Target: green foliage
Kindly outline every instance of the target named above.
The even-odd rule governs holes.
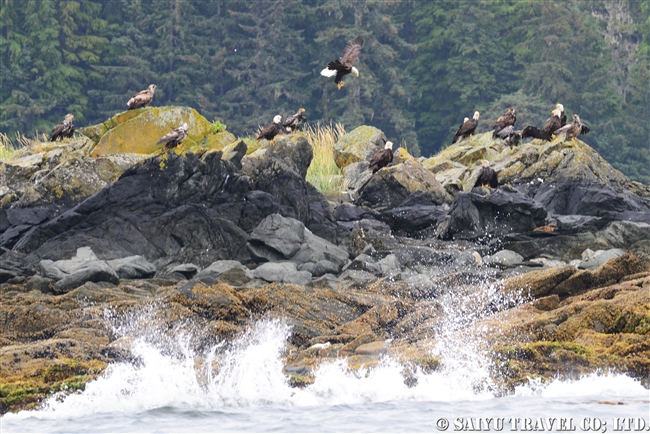
[[[226,125],[222,123],[218,120],[215,120],[211,125],[211,130],[213,134],[220,133],[218,132],[226,131],[227,127]]]

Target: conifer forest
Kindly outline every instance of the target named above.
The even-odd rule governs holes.
[[[382,129],[390,139],[416,155],[429,156],[448,145],[463,119],[480,110],[479,131],[485,131],[507,107],[517,107],[517,126],[542,125],[557,102],[563,104],[569,118],[576,112],[592,132],[582,138],[631,179],[650,184],[650,0],[450,0],[428,1],[403,0],[0,0],[0,132],[10,135],[20,132],[28,136],[48,131],[71,112],[78,127],[98,123],[125,109],[127,99],[150,84],[158,85],[152,106],[177,105],[192,106],[211,121],[218,120],[237,136],[249,136],[279,113],[286,117],[304,106],[309,123],[342,123],[348,131],[364,123]],[[359,34],[366,40],[356,65],[361,76],[347,75],[345,87],[338,90],[332,79],[319,75],[328,62],[338,58],[346,44]]]

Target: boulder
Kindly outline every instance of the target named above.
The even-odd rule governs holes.
[[[416,160],[409,160],[404,163],[383,169],[372,176],[366,184],[361,187],[358,193],[360,197],[354,202],[358,205],[386,208],[396,207],[403,202],[412,194],[418,192],[428,192],[435,198],[436,204],[450,203],[453,199],[440,184],[432,173],[427,170]]]
[[[106,261],[111,268],[115,271],[120,278],[127,279],[140,279],[153,277],[156,272],[156,267],[142,256],[136,255],[124,258],[111,260]]]
[[[350,164],[365,161],[369,161],[376,152],[384,148],[387,139],[382,131],[374,127],[363,125],[340,137],[334,146],[334,159],[339,168],[343,169]]]
[[[108,282],[112,284],[119,284],[119,277],[111,267],[105,261],[88,261],[81,265],[72,273],[67,275],[53,285],[57,293],[62,293],[78,287],[88,282]]]
[[[298,271],[295,263],[290,262],[272,263],[268,262],[258,266],[255,270],[251,271],[251,275],[256,278],[264,280],[268,282],[283,282],[306,286],[311,284],[311,274],[307,271]]]
[[[210,122],[193,109],[188,107],[150,107],[146,108],[128,111],[117,115],[102,124],[78,130],[97,143],[92,153],[94,157],[120,153],[150,154],[160,150],[161,145],[156,145],[160,138],[184,123],[188,123],[188,136],[182,146],[190,149],[209,135],[212,134]],[[235,137],[228,137],[229,142],[233,141]],[[137,136],[133,132],[137,130]]]
[[[316,271],[319,276],[328,272],[336,272],[344,265],[348,258],[348,253],[343,249],[315,235],[300,222],[294,219],[282,217],[278,214],[273,214],[262,221],[252,233],[247,246],[252,257],[259,262],[267,262],[289,261],[299,264],[314,264],[301,269]],[[332,265],[336,266],[336,271],[332,270]],[[320,267],[315,266],[320,263]]]
[[[490,265],[495,265],[503,267],[510,267],[523,262],[524,260],[523,256],[513,251],[509,250],[502,250],[492,255],[485,256],[481,259],[487,264]]]
[[[583,269],[593,270],[599,267],[607,262],[611,259],[618,257],[626,253],[624,250],[615,248],[604,251],[599,251],[598,254],[592,256],[583,260],[578,268]]]
[[[212,279],[226,283],[233,286],[243,286],[251,280],[246,273],[250,270],[237,261],[229,260],[222,260],[220,261],[215,261],[209,266],[200,271],[195,277],[196,280]]]
[[[520,193],[498,190],[485,192],[486,189],[477,189],[469,193],[459,193],[454,199],[451,209],[448,214],[439,225],[437,233],[440,239],[477,239],[487,236],[502,236],[507,234],[533,231],[535,228],[543,225],[547,216],[546,210],[539,204]]]

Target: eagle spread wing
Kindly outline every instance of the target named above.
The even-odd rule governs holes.
[[[364,42],[362,36],[357,36],[347,45],[343,51],[341,58],[341,62],[345,67],[351,68],[358,57],[361,51]]]

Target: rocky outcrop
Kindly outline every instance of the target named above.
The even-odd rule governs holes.
[[[149,154],[161,151],[161,145],[156,145],[160,138],[184,123],[188,123],[188,135],[183,144],[184,149],[193,149],[212,133],[210,122],[193,109],[186,107],[151,107],[127,111],[119,114],[101,124],[77,130],[97,143],[91,154],[96,157],[119,153]],[[229,142],[234,141],[234,137],[227,132]],[[217,145],[223,139],[213,142]],[[209,139],[205,144],[212,144]],[[137,130],[137,135],[132,134]]]
[[[376,128],[368,126],[360,126],[351,132],[346,134],[340,138],[334,146],[334,159],[338,167],[342,169],[351,164],[365,161],[369,161],[376,152],[384,148],[386,141],[386,137],[382,131]]]

